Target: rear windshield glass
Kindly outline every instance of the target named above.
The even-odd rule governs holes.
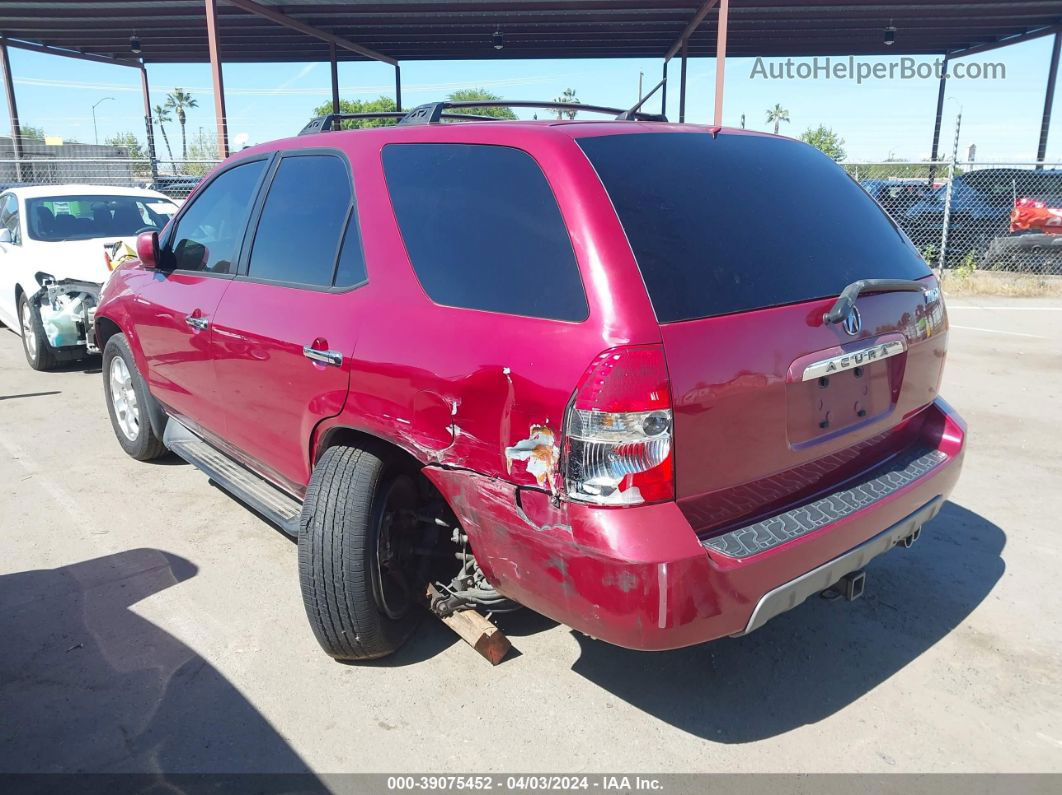
[[[925,263],[873,200],[843,170],[816,149],[795,141],[756,136],[698,133],[639,133],[577,139],[608,191],[632,247],[660,323],[707,317],[836,296],[852,281],[867,278],[918,279],[931,273]]]
[[[163,198],[107,195],[71,195],[28,199],[26,203],[29,236],[37,241],[51,242],[108,237],[133,237],[142,231],[160,231],[177,209],[175,204]]]

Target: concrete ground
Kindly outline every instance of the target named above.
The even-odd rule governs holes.
[[[140,464],[126,457],[112,438],[97,364],[47,374],[28,370],[16,335],[0,330],[0,771],[102,771],[537,772],[1062,771],[1062,302],[981,298],[951,300],[952,339],[945,394],[971,424],[966,469],[951,502],[910,552],[894,551],[871,564],[866,598],[852,604],[815,598],[749,636],[658,655],[630,652],[593,641],[527,612],[503,618],[518,653],[494,670],[438,622],[426,620],[415,640],[390,661],[360,667],[334,663],[318,650],[302,612],[294,544],[182,462]]]

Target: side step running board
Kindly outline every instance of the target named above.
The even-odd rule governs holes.
[[[278,489],[270,483],[207,443],[171,416],[166,425],[163,441],[168,449],[203,472],[220,487],[257,511],[290,536],[298,536],[299,520],[302,505],[299,501]]]

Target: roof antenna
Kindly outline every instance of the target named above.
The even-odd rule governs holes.
[[[623,121],[635,120],[640,109],[652,96],[666,84],[667,78],[664,77],[643,97],[633,106],[615,118],[616,120]]]

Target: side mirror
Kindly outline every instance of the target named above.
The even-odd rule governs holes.
[[[5,227],[6,228],[0,228],[0,243],[5,243],[9,244],[13,242],[11,230]]]
[[[143,268],[152,270],[157,268],[159,259],[159,240],[157,231],[145,232],[139,235],[136,242],[136,247],[137,255]]]

